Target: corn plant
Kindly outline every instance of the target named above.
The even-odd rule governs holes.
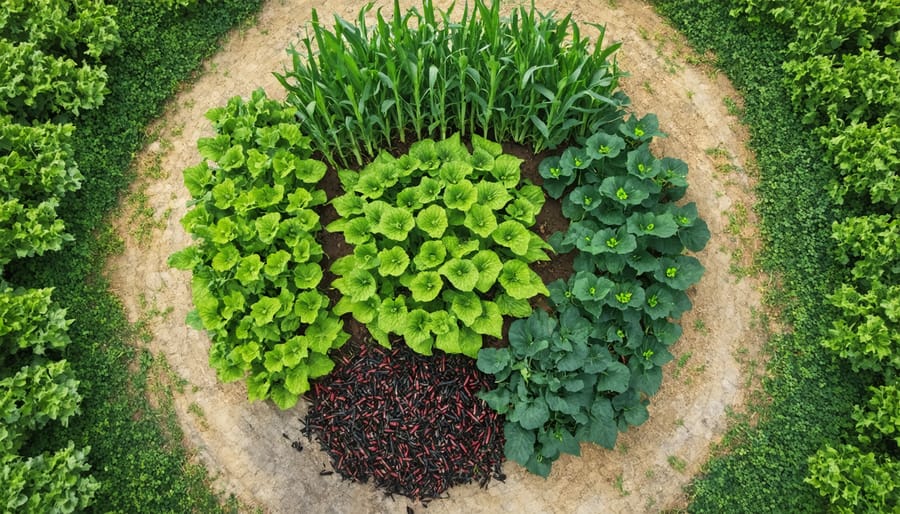
[[[317,289],[324,273],[319,263],[324,251],[313,235],[321,226],[315,207],[326,203],[325,192],[316,186],[326,172],[326,164],[310,158],[308,140],[293,122],[294,110],[266,97],[262,90],[256,90],[248,101],[233,97],[226,107],[214,109],[207,113],[217,132],[215,137],[199,139],[198,148],[206,160],[185,171],[185,184],[192,195],[194,207],[182,219],[183,226],[199,241],[169,257],[170,266],[192,271],[193,311],[189,319],[192,325],[206,330],[211,335],[210,363],[224,382],[246,378],[250,400],[271,398],[281,409],[289,408],[310,388],[309,380],[329,373],[335,364],[326,354],[349,340],[341,320],[329,311],[329,298]]]
[[[550,294],[539,277],[527,264],[547,258],[548,245],[530,229],[545,202],[542,190],[533,184],[520,185],[520,159],[503,153],[500,145],[475,136],[471,154],[456,135],[443,141],[423,140],[412,145],[408,154],[395,158],[385,152],[360,172],[345,170],[339,174],[346,193],[332,202],[340,217],[325,228],[330,231],[343,233],[344,239],[354,248],[353,253],[336,260],[330,270],[338,277],[332,284],[344,295],[334,308],[337,314],[349,313],[366,326],[376,341],[389,348],[398,335],[412,350],[429,356],[434,349],[476,357],[485,336],[502,338],[503,316],[525,317],[531,313],[530,297]]]
[[[377,10],[373,27],[365,25],[372,4],[362,8],[355,24],[337,17],[330,31],[313,11],[311,26],[299,46],[290,49],[294,65],[276,76],[288,92],[288,102],[296,106],[302,129],[312,137],[312,147],[336,165],[361,164],[380,150],[413,135],[418,140],[431,136],[444,139],[456,132],[531,145],[536,152],[591,133],[619,118],[619,109],[628,99],[615,91],[621,74],[611,58],[619,44],[602,47],[603,29],[595,42],[581,36],[579,26],[568,16],[559,20],[530,8],[515,8],[507,19],[499,16],[500,1],[475,0],[473,7],[465,6],[457,19],[452,10],[438,11],[430,0],[423,0],[422,8],[402,12],[396,0],[390,20]]]

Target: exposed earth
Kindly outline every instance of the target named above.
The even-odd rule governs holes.
[[[649,422],[621,435],[615,451],[583,444],[581,458],[562,456],[547,480],[530,474],[515,463],[505,463],[506,483],[492,482],[485,490],[473,485],[451,489],[449,498],[429,503],[427,513],[539,513],[656,512],[686,505],[684,487],[696,476],[729,425],[728,411],[740,412],[763,365],[757,363],[766,334],[760,291],[764,278],[753,270],[752,261],[758,236],[753,208],[753,160],[745,146],[748,136],[736,117],[741,99],[725,78],[706,65],[712,58],[694,54],[647,4],[638,0],[537,0],[540,11],[573,12],[585,35],[597,35],[587,22],[607,25],[605,43],[624,41],[616,59],[629,75],[621,84],[637,114],[656,113],[667,138],[654,142],[655,155],[681,158],[690,166],[687,201],[695,201],[713,236],[706,249],[697,255],[707,269],[702,281],[689,292],[695,307],[683,317],[684,337],[671,349],[677,360],[665,366],[662,390],[651,399]],[[167,268],[167,256],[191,243],[179,222],[190,196],[183,184],[181,170],[200,161],[195,140],[213,133],[203,113],[262,86],[270,97],[282,98],[285,93],[272,74],[289,63],[285,48],[297,40],[314,7],[325,20],[330,12],[354,20],[360,3],[351,1],[269,0],[253,22],[235,30],[205,65],[203,73],[173,98],[162,117],[149,128],[150,142],[135,160],[136,181],[114,224],[125,242],[123,253],[111,257],[107,269],[113,291],[120,297],[131,322],[141,321],[149,331],[147,348],[167,361],[173,373],[190,384],[175,397],[175,407],[188,445],[214,478],[214,487],[237,496],[245,505],[273,513],[401,513],[424,508],[402,497],[390,499],[367,484],[342,483],[337,475],[319,476],[328,459],[314,442],[298,453],[281,434],[298,439],[305,405],[283,412],[270,403],[248,403],[243,383],[221,384],[207,362],[208,338],[183,323],[191,305],[190,274]]]

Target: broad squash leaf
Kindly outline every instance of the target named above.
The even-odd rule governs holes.
[[[589,157],[593,159],[611,159],[616,157],[626,146],[625,140],[614,134],[609,134],[602,132],[598,132],[586,140],[585,145],[586,152]]]
[[[377,230],[386,237],[395,241],[403,241],[407,238],[408,234],[415,226],[415,221],[411,213],[405,209],[392,207],[387,210],[381,218],[377,226]]]
[[[457,289],[461,291],[472,291],[478,282],[479,278],[479,273],[474,264],[469,260],[454,258],[444,263],[439,269],[438,272],[445,277]]]
[[[660,265],[654,274],[655,279],[677,290],[685,290],[699,281],[705,270],[704,268],[696,258],[689,256],[678,256],[673,259],[669,258],[660,259]]]
[[[293,314],[299,317],[300,321],[305,324],[310,324],[314,322],[319,315],[321,309],[327,307],[328,303],[328,299],[317,291],[313,290],[299,292],[295,299],[293,309]]]
[[[495,283],[503,266],[499,258],[496,253],[490,250],[482,250],[472,256],[471,261],[478,273],[478,280],[474,288],[483,293],[488,292]]]
[[[466,212],[464,225],[482,238],[488,238],[498,225],[496,218],[491,208],[481,204],[475,204]]]
[[[379,263],[378,272],[383,277],[399,277],[404,273],[409,265],[410,261],[409,257],[401,246],[395,246],[388,249],[383,250],[378,253],[378,259]]]
[[[448,294],[450,301],[450,308],[452,313],[467,327],[471,327],[474,322],[481,314],[483,310],[481,301],[476,293],[468,292],[463,293],[456,293]]]
[[[418,302],[428,302],[437,297],[443,287],[443,281],[437,272],[429,271],[424,271],[417,274],[410,283],[409,288],[412,294],[413,299]]]
[[[192,270],[202,262],[200,253],[197,247],[192,245],[170,255],[167,261],[168,266],[182,270]]]
[[[311,289],[317,287],[321,280],[323,275],[322,269],[317,263],[309,262],[297,264],[294,270],[293,277],[294,285],[299,289]]]
[[[511,357],[508,349],[504,348],[484,348],[478,352],[477,363],[478,369],[485,373],[495,375],[511,365]],[[505,401],[500,402],[501,406],[508,407],[509,397],[508,389],[498,389],[497,391],[503,390],[508,392],[505,396]],[[491,407],[497,410],[492,404]],[[482,395],[482,399],[486,400]]]
[[[405,301],[405,296],[401,295],[396,298],[388,298],[382,301],[378,309],[377,318],[377,325],[380,330],[386,333],[401,333],[404,331],[407,321],[408,310]]]
[[[539,428],[545,424],[549,419],[550,415],[549,409],[546,402],[543,398],[538,397],[526,402],[522,402],[516,403],[515,408],[519,415],[519,422],[524,429],[529,430],[534,430]]]
[[[477,333],[491,336],[500,339],[502,336],[503,318],[500,309],[496,303],[490,301],[482,300],[482,310],[480,315],[473,320],[469,327]]]
[[[512,198],[508,191],[508,189],[501,184],[496,182],[481,181],[476,184],[477,204],[487,207],[492,210],[497,211],[502,210]]]
[[[631,377],[631,373],[628,367],[620,362],[614,361],[609,364],[600,374],[596,386],[598,391],[609,391],[621,393],[628,389]]]
[[[522,256],[528,252],[530,238],[528,230],[518,221],[508,220],[500,224],[491,234],[492,239],[498,244],[511,249],[514,254]]]
[[[323,162],[312,159],[298,159],[295,166],[296,177],[302,182],[310,184],[317,184],[324,176],[328,167]]]
[[[438,205],[433,204],[420,211],[416,217],[416,225],[431,237],[437,239],[441,237],[448,226],[448,220],[445,209]]]
[[[426,241],[420,248],[418,254],[413,258],[413,262],[419,270],[428,270],[437,267],[443,263],[447,254],[446,248],[442,241]]]
[[[536,435],[532,430],[525,429],[518,422],[506,422],[504,425],[504,431],[505,439],[504,452],[506,457],[524,466],[533,455],[535,447]]]
[[[444,191],[444,199],[445,205],[449,208],[465,212],[477,202],[477,192],[474,185],[468,180],[464,179],[454,184],[449,184]]]
[[[361,302],[375,295],[377,288],[377,282],[373,275],[367,270],[359,268],[355,268],[348,274],[333,281],[333,286],[339,290],[344,295],[348,297],[355,302]]]

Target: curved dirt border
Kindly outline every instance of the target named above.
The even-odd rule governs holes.
[[[669,137],[653,143],[656,155],[685,159],[690,169],[687,200],[696,202],[714,237],[698,256],[708,272],[690,294],[695,308],[682,319],[685,335],[672,349],[677,361],[666,366],[662,390],[652,398],[649,422],[620,436],[616,451],[583,445],[582,458],[561,457],[548,480],[530,475],[513,463],[506,463],[507,482],[492,482],[486,490],[472,485],[451,490],[449,499],[430,503],[428,513],[530,512],[535,513],[655,512],[685,504],[683,488],[700,469],[728,425],[726,410],[741,410],[755,367],[745,365],[758,357],[765,335],[754,314],[760,311],[759,278],[736,276],[748,268],[756,240],[751,177],[745,170],[752,159],[745,146],[748,137],[733,114],[740,98],[727,81],[702,65],[703,58],[690,52],[680,37],[644,3],[638,0],[538,1],[540,11],[572,12],[587,36],[596,34],[584,22],[606,24],[606,42],[624,41],[617,61],[631,75],[622,83],[637,113],[655,112]],[[131,321],[144,320],[153,336],[148,348],[165,358],[175,374],[192,385],[174,399],[187,444],[216,479],[216,485],[252,506],[274,513],[307,512],[406,512],[407,500],[386,498],[367,485],[343,483],[336,476],[318,476],[328,459],[312,445],[298,454],[282,436],[283,431],[298,439],[303,406],[283,413],[269,403],[248,403],[243,385],[219,383],[207,363],[208,339],[182,322],[191,305],[189,273],[166,268],[167,255],[191,243],[179,223],[190,195],[182,185],[181,170],[199,161],[195,141],[213,132],[203,114],[235,95],[247,96],[261,86],[274,98],[285,94],[270,72],[281,70],[288,61],[284,48],[296,39],[314,6],[325,19],[329,11],[354,20],[359,4],[351,1],[268,0],[252,28],[237,29],[205,66],[206,72],[171,101],[164,116],[149,129],[159,138],[136,157],[138,178],[115,224],[125,243],[125,252],[110,259],[107,271],[114,291],[122,300]],[[148,317],[149,311],[167,314]]]

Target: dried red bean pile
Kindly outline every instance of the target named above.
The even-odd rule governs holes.
[[[431,357],[420,356],[402,345],[392,350],[366,345],[352,358],[340,360],[332,373],[313,385],[313,402],[307,415],[305,433],[311,439],[314,435],[331,458],[334,469],[346,479],[365,483],[371,478],[376,486],[388,493],[404,495],[417,500],[437,498],[452,486],[476,481],[485,487],[491,478],[504,479],[501,468],[504,457],[503,420],[475,394],[490,385],[490,378],[476,369],[474,361],[465,357],[437,352]]]

